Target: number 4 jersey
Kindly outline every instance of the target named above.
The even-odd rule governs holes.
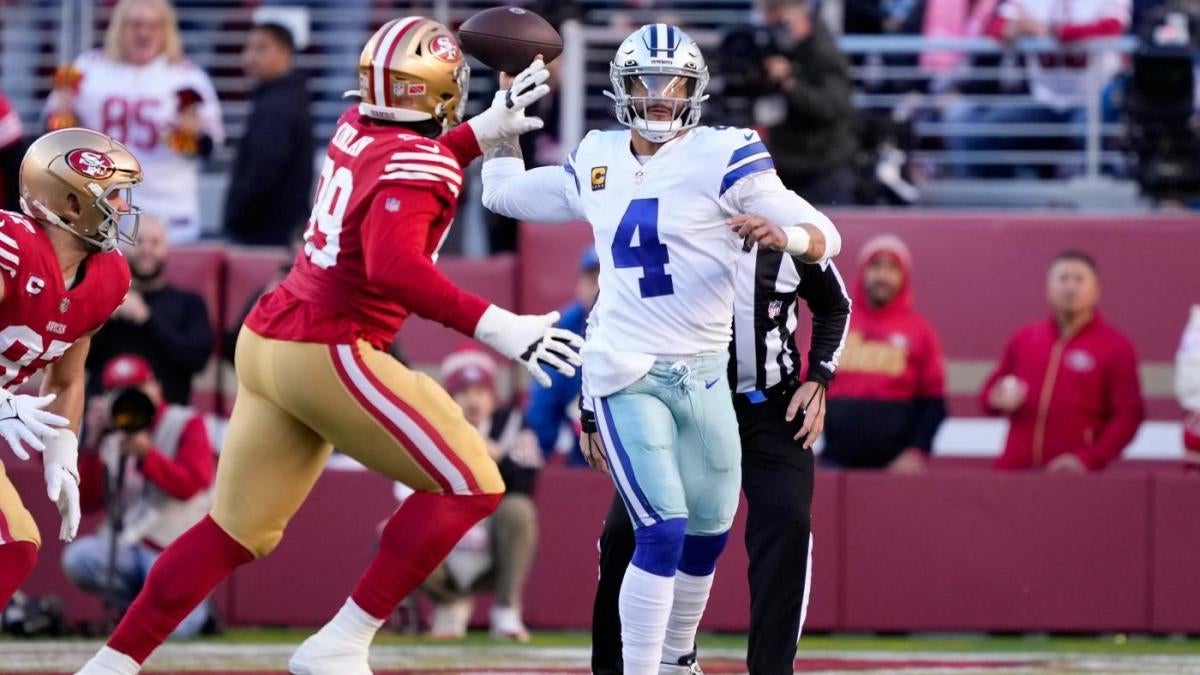
[[[67,288],[52,243],[42,225],[20,214],[0,210],[0,277],[4,281],[0,308],[0,386],[14,392],[30,375],[59,359],[74,342],[99,328],[122,302],[130,287],[131,276],[128,264],[119,252],[93,253],[81,264],[75,283]]]
[[[836,237],[836,230],[827,218],[781,184],[767,149],[755,132],[747,129],[698,127],[661,146],[655,154],[645,159],[633,155],[629,130],[590,132],[561,168],[540,168],[525,172],[515,159],[492,159],[484,164],[484,204],[496,212],[537,222],[581,218],[592,225],[600,265],[600,295],[589,320],[589,333],[584,355],[585,388],[591,396],[603,396],[623,388],[648,371],[656,358],[721,353],[729,347],[734,299],[734,262],[743,254],[743,244],[726,221],[735,214],[757,213],[782,226],[810,223]]]
[[[266,338],[342,345],[362,339],[385,351],[406,317],[413,312],[471,336],[488,302],[456,287],[433,265],[452,221],[463,180],[461,168],[480,154],[473,132],[464,124],[435,140],[419,136],[398,125],[372,121],[353,108],[341,116],[321,172],[313,208],[304,237],[305,243],[290,274],[276,289],[261,299],[246,321],[248,327]]]

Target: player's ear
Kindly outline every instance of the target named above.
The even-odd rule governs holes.
[[[75,194],[68,194],[67,198],[68,206],[73,214],[77,216],[81,215],[82,209],[80,202]]]

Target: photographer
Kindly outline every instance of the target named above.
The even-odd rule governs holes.
[[[840,51],[832,33],[813,13],[806,0],[759,0],[767,29],[743,36],[743,41],[751,37],[746,53],[755,53],[758,62],[751,65],[756,73],[751,79],[757,84],[759,100],[754,103],[754,121],[768,128],[766,141],[781,179],[790,188],[812,203],[844,205],[852,202],[856,185],[853,161],[857,148],[854,126],[856,113],[852,102],[853,86],[849,61]],[[739,89],[736,78],[732,78],[733,90]]]
[[[79,459],[81,505],[84,513],[106,509],[108,517],[97,533],[81,537],[65,548],[62,563],[66,576],[82,589],[104,595],[116,608],[125,608],[141,589],[149,569],[164,548],[207,514],[211,499],[210,490],[214,475],[214,452],[201,414],[188,407],[166,404],[159,384],[148,362],[140,356],[124,353],[108,361],[101,374],[104,393],[89,402],[84,440]],[[208,603],[203,603],[181,623],[174,635],[189,636],[198,633],[208,619]]]

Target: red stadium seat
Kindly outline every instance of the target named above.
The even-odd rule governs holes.
[[[198,293],[205,301],[214,335],[213,354],[208,365],[194,380],[191,404],[206,412],[221,412],[218,379],[218,362],[220,350],[220,329],[224,308],[224,283],[226,248],[220,245],[200,245],[174,248],[170,251],[166,268],[166,275],[169,282],[179,287]]]

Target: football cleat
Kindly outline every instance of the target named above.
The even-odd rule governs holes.
[[[696,650],[678,658],[677,663],[660,663],[659,675],[703,675],[703,671],[700,666],[697,659],[698,655]]]
[[[493,638],[514,640],[518,642],[529,642],[530,636],[528,631],[524,624],[519,609],[509,607],[493,606],[490,611],[490,633]]]
[[[356,645],[352,641],[339,638],[329,625],[322,630],[306,639],[288,661],[288,672],[292,675],[373,675],[368,663],[368,644]]]

